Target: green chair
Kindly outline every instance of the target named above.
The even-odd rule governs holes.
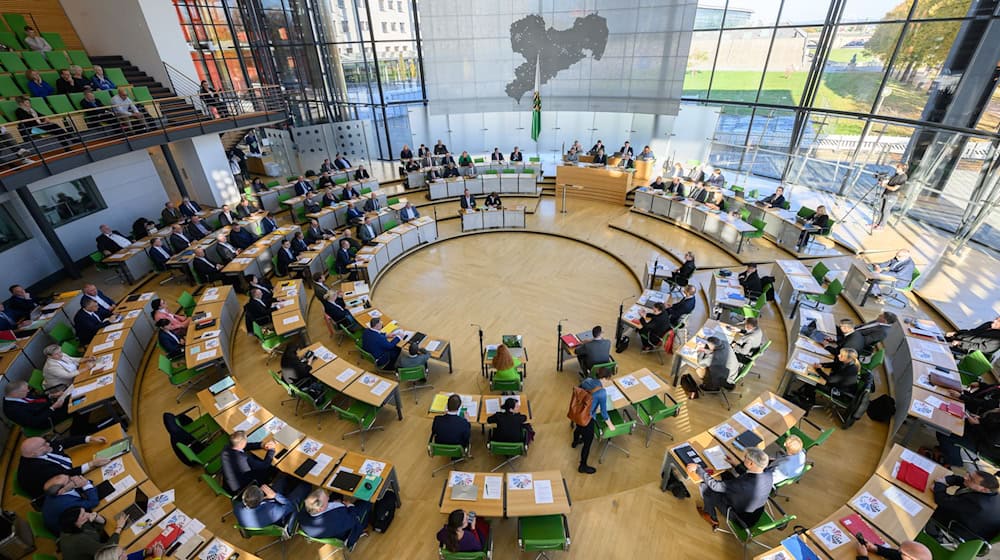
[[[982,352],[977,350],[963,357],[959,362],[957,366],[964,386],[976,381],[979,381],[980,377],[987,373],[991,370],[991,362]]]
[[[793,484],[797,484],[805,474],[813,468],[814,463],[810,461],[805,463],[801,472],[797,476],[785,479],[778,482],[773,485],[771,496],[773,498],[779,497],[784,498],[786,502],[791,501],[789,497],[782,494],[779,491],[784,488]]]
[[[75,358],[78,358],[82,356],[82,352],[80,352],[79,347],[76,343],[72,341],[61,343],[60,348],[63,352],[63,353]]]
[[[802,294],[802,304],[808,307],[821,308],[820,306],[833,305],[836,303],[839,295],[842,291],[843,287],[841,283],[838,279],[833,279],[828,285],[824,294]],[[807,302],[811,302],[816,305],[807,305]]]
[[[95,97],[105,106],[111,106],[111,92],[104,90],[99,90],[94,92]]]
[[[15,97],[23,95],[22,91],[11,76],[5,74],[0,76],[0,96],[5,97]]]
[[[29,69],[37,70],[41,71],[46,70],[52,70],[44,54],[40,52],[30,51],[23,51],[20,56]],[[43,75],[43,81],[45,78]]]
[[[746,199],[749,200],[755,200],[757,199],[759,194],[757,189],[752,189],[748,191]]]
[[[58,343],[62,343],[71,341],[78,342],[74,331],[67,323],[57,322],[49,332],[49,335]]]
[[[520,369],[521,365],[519,361],[515,361],[515,365],[508,369],[492,373],[490,376],[490,386],[492,391],[499,391],[505,393],[520,393],[523,389],[523,375]],[[500,373],[505,373],[504,378],[498,378]],[[516,374],[516,377],[511,377],[511,374]]]
[[[359,339],[355,341],[357,350],[363,359],[371,363],[378,372],[390,373],[392,371],[387,369],[378,363],[374,356],[369,352],[362,348],[359,336]]]
[[[167,375],[171,385],[180,390],[175,400],[178,404],[181,398],[189,391],[196,386],[198,379],[205,370],[200,371],[183,367],[177,368],[165,354],[159,354],[158,365],[160,371]]]
[[[736,194],[740,195],[741,197],[745,190],[744,187],[736,185],[730,185],[728,189],[732,191]]]
[[[383,226],[383,231],[388,231],[394,228],[399,224],[396,220],[389,219],[391,220],[387,220]]]
[[[253,333],[258,339],[262,348],[267,354],[267,358],[265,364],[269,363],[272,357],[276,354],[280,353],[280,348],[287,340],[284,336],[276,334],[265,334],[262,327],[253,321]]]
[[[130,85],[121,68],[114,68],[104,67],[105,76],[118,87]]]
[[[530,162],[528,163],[540,163],[540,157],[529,157],[528,161]]]
[[[51,555],[42,553],[36,553],[38,552],[32,554],[32,560],[60,560],[55,556]]]
[[[613,440],[616,436],[629,435],[633,432],[635,424],[635,420],[631,419],[626,412],[623,417],[622,411],[614,410],[609,410],[608,415],[614,428],[608,428],[606,424],[598,419],[594,421],[595,432],[599,440],[603,440],[605,442],[599,458],[599,464],[603,464],[603,460],[609,447],[614,447],[630,458],[630,453],[622,447],[615,444]]]
[[[31,389],[39,393],[43,393],[45,389],[44,388],[44,375],[42,371],[34,368],[28,381],[28,384]]]
[[[66,45],[60,34],[52,32],[41,32],[40,34],[50,45],[54,50],[66,50]],[[87,65],[88,67],[93,65]]]
[[[31,107],[40,115],[47,116],[51,116],[55,114],[44,98],[32,97],[30,99]]]
[[[47,96],[45,99],[54,112],[59,114],[66,113],[71,113],[75,110],[68,96],[64,94]]]
[[[750,215],[750,210],[746,208],[741,208],[739,211],[740,219],[745,222],[749,221]]]
[[[489,440],[486,444],[490,454],[502,456],[507,458],[503,462],[491,469],[490,472],[494,472],[512,463],[527,453],[527,445],[522,442],[500,442]]]
[[[743,319],[750,318],[758,318],[761,311],[767,302],[767,294],[770,290],[772,285],[770,283],[763,286],[761,294],[755,300],[752,305],[747,305],[742,307],[741,311]]]
[[[66,52],[72,63],[83,68],[88,68],[93,66],[93,65],[86,52],[79,50],[71,50]]]
[[[861,370],[869,373],[883,364],[885,352],[884,348],[880,348],[866,359],[861,360]]]
[[[243,538],[247,539],[258,536],[267,537],[275,537],[276,540],[254,551],[254,554],[258,555],[263,551],[273,546],[281,544],[282,548],[282,558],[285,558],[286,551],[285,549],[286,541],[290,538],[284,526],[276,524],[267,526],[262,528],[250,528],[242,526],[237,522],[234,526]]]
[[[383,430],[384,426],[374,426],[380,408],[357,400],[353,400],[348,408],[342,408],[333,403],[331,406],[342,420],[357,424],[358,429],[350,432],[344,433],[342,439],[358,434],[361,440],[361,450],[364,451],[365,447],[365,437],[368,432]]]
[[[747,232],[743,234],[744,239],[749,240],[763,238],[764,234],[765,222],[760,219],[753,219],[750,223],[756,229],[751,232]],[[756,249],[751,241],[748,245],[751,249]]]
[[[280,185],[280,181],[276,180],[272,180],[264,185],[269,189],[276,187]]]
[[[299,408],[302,403],[307,403],[313,408],[302,415],[307,416],[329,412],[333,412],[338,409],[332,404],[337,393],[332,388],[326,388],[322,394],[316,397],[305,391],[293,384],[283,384],[291,396],[295,398],[296,402],[295,415],[298,415]],[[321,419],[317,420],[317,429],[321,429]]]
[[[345,326],[341,325],[340,324],[339,328],[348,338],[352,339],[357,347],[360,347],[361,339],[363,334],[363,330],[352,331]]]
[[[669,418],[678,416],[682,405],[675,400],[670,394],[664,395],[670,400],[672,404],[668,405],[658,396],[650,397],[640,402],[636,403],[634,407],[640,422],[646,429],[646,433],[645,447],[649,447],[651,437],[654,431],[661,433],[674,440],[674,436],[668,432],[657,428],[655,424]]]
[[[386,204],[387,206],[391,206],[400,202],[400,198],[398,197],[387,198]],[[389,228],[384,228],[387,229],[391,229]]]
[[[812,269],[811,273],[813,277],[818,283],[823,284],[824,281],[827,274],[831,270],[821,261],[815,264]]]
[[[56,541],[57,538],[45,525],[43,517],[41,513],[36,511],[26,511],[27,520],[31,529],[32,533],[35,537]]]
[[[396,369],[396,376],[399,384],[410,383],[410,387],[402,388],[399,391],[412,391],[414,395],[414,402],[418,404],[418,391],[422,389],[434,389],[433,385],[426,383],[427,379],[426,370],[423,366],[414,366],[412,367],[401,367]]]
[[[751,358],[754,362],[755,361],[760,358],[765,353],[772,343],[772,340],[766,340],[762,346],[758,350]],[[760,371],[754,371],[752,370],[747,373],[750,374],[754,374],[759,380],[761,377]]]
[[[443,547],[438,550],[439,556],[439,560],[489,560],[492,556],[493,551],[492,540],[493,536],[491,531],[488,537],[487,543],[484,544],[484,550],[471,552],[449,552]]]
[[[30,25],[27,20],[21,13],[3,13],[2,17],[11,31],[16,34],[20,39],[26,36],[24,28]]]
[[[274,380],[290,398],[282,400],[280,404],[283,406],[286,402],[298,401],[298,395],[293,388],[293,384],[288,383],[283,379],[279,373],[269,369],[269,373]]]
[[[912,291],[917,280],[921,274],[919,270],[914,267],[910,281],[906,286],[898,287],[892,287],[887,294],[883,294],[889,299],[899,303],[901,307],[905,308],[908,306],[908,302],[904,294]]]
[[[220,496],[224,497],[229,501],[229,506],[234,497],[234,496],[227,491],[225,489],[215,478],[207,474],[202,473],[199,478],[206,483],[216,496]],[[225,522],[226,518],[232,515],[234,513],[230,510],[224,513],[221,517],[221,521]]]
[[[733,389],[727,388],[725,383],[715,390],[710,390],[700,389],[701,393],[713,395],[718,395],[725,406],[727,410],[731,410],[732,404],[730,400],[730,395],[734,395],[738,399],[742,398],[741,393],[734,393],[735,386],[742,384],[745,378],[755,365],[756,358],[752,358],[749,362],[742,365],[737,375],[732,382]]]
[[[12,100],[0,100],[0,112],[2,112],[5,119],[9,122],[17,121],[16,111],[18,107],[16,102]],[[0,54],[4,54],[1,51]]]
[[[604,369],[610,370],[613,376],[617,372],[617,362],[613,361],[597,364],[595,364],[591,367],[589,372],[586,372],[586,376],[595,377],[597,376],[597,373]]]
[[[797,212],[797,216],[804,219],[808,219],[815,215],[816,211],[807,207],[803,206],[804,207],[800,207],[799,211]]]
[[[18,73],[23,74],[28,69],[18,54],[13,52],[0,52],[0,62],[7,71],[13,73]],[[4,42],[1,39],[0,42]]]
[[[539,552],[535,560],[542,558],[548,559],[547,551],[568,551],[570,546],[570,534],[568,524],[564,515],[553,515],[522,517],[518,517],[517,524],[518,546],[522,552]]]
[[[448,469],[460,463],[472,458],[470,448],[459,445],[445,444],[434,443],[432,435],[428,442],[427,452],[429,457],[445,457],[453,459],[448,463],[432,470],[432,477],[440,470]]]
[[[178,303],[182,309],[185,315],[192,316],[197,303],[191,294],[184,290],[178,299]]]
[[[483,157],[477,157],[472,159],[474,164],[478,164],[485,163],[485,158]]]
[[[922,530],[914,540],[926,546],[931,553],[933,560],[971,560],[979,556],[985,556],[990,549],[989,545],[986,541],[979,539],[968,540],[960,543],[953,550],[945,547],[935,539]]]
[[[744,560],[748,557],[748,547],[752,543],[765,548],[769,548],[769,546],[757,540],[757,538],[773,530],[783,530],[792,521],[796,519],[795,515],[786,514],[773,500],[769,499],[759,520],[751,527],[746,527],[730,508],[726,513],[726,521],[729,531],[722,531],[732,533],[743,546],[743,554]],[[776,509],[779,515],[773,514]]]
[[[176,447],[187,460],[192,463],[201,466],[208,475],[215,475],[221,471],[221,449],[219,449],[219,454],[212,456],[209,449],[202,450],[200,453],[195,453],[189,445],[182,443],[175,443]]]
[[[302,537],[308,542],[334,547],[334,550],[320,559],[321,560],[326,560],[338,552],[341,552],[346,560],[349,558],[350,549],[348,548],[343,540],[335,538],[318,538],[312,537],[300,530],[296,534]]]
[[[799,437],[803,445],[802,450],[807,452],[814,447],[822,445],[835,432],[835,428],[822,429],[807,418],[803,416],[802,421],[807,423],[813,428],[819,431],[819,435],[814,438],[808,434],[798,426],[793,426],[777,440],[777,444],[783,447],[787,437],[793,435]]]
[[[2,44],[8,48],[12,51],[17,51],[23,48],[14,33],[7,31],[2,31],[0,34],[0,44]],[[14,54],[13,52],[9,54]]]
[[[45,52],[46,59],[49,65],[56,70],[68,69],[71,64],[71,62],[65,51],[55,50]]]

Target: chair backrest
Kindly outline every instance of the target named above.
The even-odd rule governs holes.
[[[884,348],[879,348],[869,357],[867,361],[862,361],[862,368],[868,371],[873,370],[883,364],[885,351]]]
[[[426,379],[426,369],[422,366],[415,366],[411,367],[403,367],[397,368],[397,375],[399,382],[416,381],[422,381]]]
[[[31,106],[39,115],[50,116],[54,114],[54,112],[48,104],[44,98],[32,97],[30,100]]]
[[[796,216],[807,219],[810,218],[815,214],[815,210],[814,210],[804,206],[799,209]]]
[[[75,358],[80,357],[80,353],[78,348],[76,344],[71,341],[60,343],[60,347],[63,352],[68,355]]]
[[[525,450],[525,444],[522,442],[506,442],[490,441],[488,444],[490,452],[497,455],[512,456],[524,454]]]
[[[48,103],[56,113],[69,113],[75,110],[67,95],[63,94],[58,94],[45,97]]]
[[[17,36],[13,33],[8,31],[0,32],[0,43],[6,46],[12,50],[19,50],[22,48],[19,41],[17,40]]]
[[[60,34],[52,32],[41,32],[40,34],[50,45],[54,50],[66,50],[66,45]],[[86,65],[90,67],[90,64]]]
[[[93,65],[86,52],[78,50],[66,51],[69,57],[73,64],[80,66],[83,68],[92,67]]]
[[[816,263],[812,269],[812,275],[817,282],[822,282],[826,275],[829,271],[829,268],[821,261]]]
[[[596,364],[591,367],[590,373],[592,377],[596,377],[597,373],[603,369],[610,369],[613,375],[617,370],[617,363],[613,361],[609,362]]]
[[[252,325],[253,334],[262,342],[264,341],[266,337],[261,326],[255,321],[253,320]]]
[[[285,382],[279,373],[271,370],[269,370],[270,375],[275,381],[289,396],[293,396],[293,392],[291,388],[291,384]]]
[[[762,287],[762,292],[756,299],[753,304],[754,309],[759,312],[766,305],[767,301],[767,293],[771,290],[772,284],[768,283]]]
[[[44,54],[40,52],[30,51],[23,51],[21,54],[23,62],[30,68],[36,70],[49,70],[51,69]],[[47,81],[49,80],[45,80],[45,76],[43,76],[43,80]]]
[[[171,375],[175,372],[171,361],[167,356],[163,354],[159,354],[158,363],[159,370],[167,375]]]
[[[428,452],[430,456],[441,456],[453,458],[461,457],[465,455],[465,450],[461,445],[453,444],[441,444],[433,442],[428,442]]]
[[[204,473],[199,476],[213,492],[218,496],[223,496],[230,500],[234,497],[213,477]]]
[[[4,75],[0,75],[0,96],[5,97],[15,97],[22,95],[22,91],[11,76],[6,74]]]
[[[178,303],[184,310],[192,309],[196,306],[196,302],[192,295],[184,290],[178,299]]]
[[[104,67],[105,76],[118,87],[130,85],[124,74],[121,68],[114,68]]]
[[[764,221],[760,219],[754,219],[751,223],[751,224],[757,231],[758,232],[763,232],[765,228],[766,225]]]
[[[26,71],[27,67],[17,53],[11,52],[0,52],[0,63],[8,72],[17,73],[22,73]]]
[[[42,371],[38,369],[33,369],[30,377],[28,381],[28,386],[38,392],[44,392],[44,375]]]
[[[741,208],[739,211],[740,219],[745,222],[749,219],[750,215],[750,210],[746,208]]]
[[[488,557],[486,551],[462,552],[452,552],[448,551],[444,548],[439,548],[439,556],[440,560],[484,560]]]
[[[771,344],[773,342],[770,340],[766,340],[764,343],[753,356],[752,358],[755,360],[764,354]]]
[[[921,274],[919,270],[915,266],[909,283],[905,289],[909,290],[913,288],[917,280]]]
[[[829,438],[834,432],[835,428],[831,427],[822,431],[818,437],[813,441],[812,445],[808,446],[811,448],[821,445],[826,442]]]
[[[830,297],[835,298],[843,291],[843,287],[839,279],[834,279],[829,284],[825,294]]]
[[[68,69],[71,63],[69,58],[64,51],[52,50],[45,53],[47,60],[52,68],[59,70]]]
[[[198,456],[187,444],[176,442],[175,445],[176,447],[181,453],[190,463],[198,465],[204,467],[205,463]]]
[[[49,334],[55,341],[61,343],[73,340],[75,337],[75,333],[71,327],[65,323],[59,322],[54,325]]]

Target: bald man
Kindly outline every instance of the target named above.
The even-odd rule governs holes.
[[[94,468],[106,465],[109,461],[105,459],[96,458],[81,465],[74,465],[66,450],[71,447],[88,443],[106,443],[106,438],[98,436],[80,436],[64,438],[50,442],[40,437],[25,438],[21,446],[21,457],[18,464],[18,479],[23,489],[33,497],[39,496],[43,493],[45,483],[53,477],[61,474],[73,476],[85,473]]]
[[[877,556],[891,560],[932,560],[932,554],[924,545],[913,541],[904,541],[898,550],[875,545],[871,543],[863,544],[857,541],[857,560],[867,560],[870,553],[874,552]]]

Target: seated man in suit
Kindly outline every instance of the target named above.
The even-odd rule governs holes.
[[[86,299],[94,299],[98,304],[98,314],[103,319],[110,317],[115,306],[116,302],[101,291],[92,283],[86,283],[82,290],[83,294],[81,297],[81,307]]]
[[[967,472],[964,476],[952,475],[940,478],[934,482],[933,490],[936,509],[930,519],[945,528],[951,523],[959,523],[961,527],[953,527],[953,532],[963,538],[970,539],[978,537],[991,542],[1000,532],[1000,496],[997,491],[1000,486],[996,476],[986,471],[976,470]],[[937,538],[940,532],[933,524],[928,524],[927,528],[929,533]]]
[[[219,218],[222,226],[232,225],[239,220],[239,216],[231,210],[228,204],[224,204],[222,208]]]
[[[603,338],[603,332],[602,327],[598,325],[592,328],[592,339],[578,347],[575,351],[579,364],[580,370],[580,375],[586,377],[594,364],[605,363],[613,361],[610,356],[611,342]]]
[[[308,194],[314,190],[312,183],[305,179],[304,175],[299,175],[294,186],[294,191],[296,196],[302,196]]]
[[[639,319],[641,327],[638,331],[642,344],[643,351],[648,351],[659,345],[670,328],[670,317],[662,302],[654,302],[653,307],[654,313],[649,314],[644,309],[640,311],[641,315]]]
[[[863,333],[856,330],[854,321],[849,318],[839,320],[836,338],[826,337],[825,342],[830,345],[825,347],[827,351],[836,356],[842,348],[849,348],[860,354],[866,346]]]
[[[213,230],[200,216],[195,216],[191,218],[188,226],[187,235],[192,241],[201,239],[211,234]]]
[[[695,255],[690,250],[684,253],[684,261],[680,267],[672,272],[668,280],[672,284],[682,287],[687,285],[690,279],[696,270]]]
[[[125,236],[116,230],[112,230],[109,225],[103,224],[100,227],[100,234],[96,239],[97,247],[106,257],[130,246],[132,242]]]
[[[359,198],[360,196],[359,192],[352,186],[348,184],[345,184],[340,194],[339,200],[346,201]]]
[[[336,255],[336,269],[339,274],[355,274],[349,268],[354,262],[354,258],[350,252],[350,242],[345,239],[342,239],[339,244],[340,245]]]
[[[363,165],[359,165],[353,176],[355,181],[360,181],[364,179],[369,179],[370,175],[367,169]]]
[[[341,154],[337,154],[337,155],[334,161],[334,164],[338,170],[346,170],[351,168],[351,164],[347,158]]]
[[[757,298],[762,292],[762,286],[756,264],[750,263],[743,272],[738,275],[739,284],[743,287],[746,298]]]
[[[682,288],[682,299],[670,305],[665,309],[669,317],[669,322],[670,328],[677,328],[680,324],[683,317],[689,315],[694,311],[696,304],[696,300],[695,296],[697,292],[695,285],[690,284]]]
[[[676,197],[680,197],[682,198],[686,196],[686,188],[683,181],[682,177],[676,176],[671,178],[671,182],[666,186],[666,192],[673,193]]]
[[[289,271],[289,267],[295,260],[295,256],[291,249],[291,242],[288,238],[281,242],[281,247],[278,252],[276,262],[276,274],[279,276],[286,276]]]
[[[236,208],[237,215],[241,218],[248,218],[260,210],[244,196],[242,196],[240,201]]]
[[[663,191],[666,191],[667,185],[663,180],[662,176],[657,176],[654,181],[650,183],[649,188],[656,189]]]
[[[335,169],[333,165],[327,157],[321,164],[320,169],[321,173],[328,173]]]
[[[245,305],[245,319],[247,332],[253,335],[253,323],[263,327],[271,325],[273,321],[271,307],[263,300],[263,291],[257,287],[250,290],[250,298]]]
[[[165,207],[161,212],[161,218],[164,224],[172,225],[179,222],[183,219],[183,215],[177,207],[175,203],[169,200],[165,205]]]
[[[983,323],[974,328],[948,332],[945,336],[953,351],[961,355],[969,354],[975,351],[981,351],[988,359],[1000,349],[1000,316],[991,321]]]
[[[374,191],[370,193],[368,200],[365,201],[364,210],[367,212],[378,212],[381,208],[381,204],[378,200],[375,192]]]
[[[747,448],[742,464],[747,471],[728,480],[714,479],[697,463],[688,464],[686,470],[691,474],[697,474],[703,481],[700,486],[704,507],[698,507],[699,514],[715,528],[719,525],[717,512],[724,516],[731,507],[738,518],[747,526],[753,526],[760,519],[772,488],[773,477],[771,472],[766,470],[769,460],[767,454],[759,448]],[[728,458],[732,465],[741,464],[737,459]]]
[[[345,327],[352,331],[356,330],[360,326],[351,314],[346,308],[346,305],[343,299],[343,292],[339,291],[329,290],[326,294],[322,301],[324,311],[336,325]]]
[[[260,289],[262,293],[262,299],[269,307],[273,299],[273,285],[264,277],[260,277],[254,274],[249,274],[245,276],[246,285],[248,286],[248,291],[255,289]]]
[[[470,210],[474,210],[476,207],[476,202],[474,197],[467,188],[465,189],[462,197],[460,200],[460,205],[462,209]]]
[[[518,146],[515,146],[511,152],[509,160],[512,162],[523,162],[523,155],[520,151]]]
[[[617,153],[623,156],[628,155],[630,156],[634,155],[634,151],[632,146],[631,146],[629,141],[625,141],[623,145],[620,148]]]
[[[413,343],[407,344],[407,352],[401,353],[397,363],[397,368],[422,367],[426,373],[427,369],[427,364],[430,357],[429,353],[419,347],[419,344]]]
[[[30,319],[23,319],[19,321],[14,318],[13,314],[7,311],[4,304],[0,303],[0,331],[4,331],[11,330],[18,331],[18,336],[21,336],[19,329],[25,328],[31,324]]]
[[[405,207],[399,211],[399,216],[401,223],[406,223],[410,221],[419,217],[420,215],[416,208],[408,201]]]
[[[48,394],[35,394],[25,381],[17,380],[8,383],[4,388],[3,413],[7,419],[22,427],[37,430],[45,430],[62,422],[69,417],[67,401],[70,396],[71,391],[55,391]]]
[[[757,319],[752,317],[747,317],[744,322],[744,326],[740,331],[740,336],[732,340],[731,345],[736,358],[740,364],[747,364],[764,344],[764,335],[763,330],[759,328]]]
[[[483,205],[490,209],[502,209],[502,203],[501,199],[496,192],[491,192],[486,198]]]
[[[339,201],[338,197],[331,186],[326,188],[324,192],[323,196],[321,200],[321,204],[323,207],[336,205]]]
[[[191,200],[188,196],[183,197],[182,202],[179,208],[181,212],[185,217],[190,218],[198,213],[202,210],[200,206],[197,202]]]
[[[352,225],[357,225],[363,223],[365,219],[365,215],[363,210],[356,208],[355,204],[349,201],[347,204],[348,207],[346,213],[348,223]]]
[[[311,219],[309,229],[305,236],[305,240],[310,246],[322,240],[326,240],[331,239],[335,236],[334,232],[327,229],[322,228],[317,219]]]
[[[624,169],[634,169],[634,161],[631,154],[625,152],[622,156],[617,166]]]
[[[13,284],[9,289],[11,296],[4,305],[9,315],[13,315],[16,321],[20,321],[26,319],[30,319],[31,314],[40,304],[24,287],[18,284]]]
[[[239,251],[237,248],[230,244],[226,234],[221,233],[216,236],[215,250],[218,258],[223,267],[233,260],[232,259],[236,257]]]
[[[784,191],[783,187],[778,186],[775,193],[760,200],[759,203],[766,208],[774,207],[779,208],[783,207],[786,200],[783,195]]]
[[[265,235],[269,234],[276,230],[278,227],[274,219],[270,215],[268,210],[262,210],[263,216],[260,223],[261,227],[262,234]]]
[[[230,243],[236,248],[241,251],[253,245],[258,239],[255,234],[251,232],[249,228],[244,228],[238,223],[233,225],[229,235]]]
[[[442,176],[445,178],[458,177],[460,176],[460,172],[454,163],[448,163],[444,165]]]
[[[447,400],[447,412],[437,416],[433,419],[431,437],[434,443],[446,445],[458,445],[468,448],[471,434],[471,425],[468,419],[460,414],[462,403],[461,396],[452,393]]]
[[[856,332],[860,332],[864,340],[865,354],[877,344],[885,339],[892,324],[895,324],[898,320],[897,316],[893,313],[889,311],[883,311],[875,319],[856,328]]]
[[[161,237],[155,237],[151,242],[151,246],[149,250],[149,254],[156,266],[157,270],[165,270],[167,261],[171,258],[172,254],[169,248],[165,246]]]
[[[208,259],[203,248],[199,247],[194,250],[194,258],[192,262],[194,270],[200,277],[203,282],[211,283],[217,281],[222,281],[222,276],[221,271],[222,265],[214,263]]]
[[[637,157],[636,159],[642,161],[646,161],[655,160],[655,156],[652,151],[650,146],[646,145]]]
[[[435,167],[428,167],[425,178],[427,182],[432,182],[443,178],[443,169]]]
[[[175,253],[179,253],[187,249],[190,245],[192,241],[192,237],[187,233],[184,232],[180,224],[175,224],[171,226],[171,233],[168,239]]]
[[[395,333],[383,334],[381,319],[376,317],[370,320],[369,327],[363,331],[362,338],[362,348],[372,356],[375,360],[376,364],[384,369],[390,369],[394,368],[401,350],[398,346],[400,339]]]
[[[110,325],[112,322],[111,318],[107,319],[103,319],[97,314],[98,306],[97,301],[89,298],[82,299],[82,306],[77,312],[74,318],[74,326],[77,337],[81,345],[85,346],[89,345],[99,330]]]
[[[59,517],[65,511],[74,507],[81,507],[88,510],[92,510],[97,507],[100,501],[97,490],[89,480],[79,475],[69,476],[60,473],[45,482],[44,487],[45,500],[42,509],[42,515],[45,527],[55,535],[60,535]]]
[[[378,235],[371,223],[370,218],[366,217],[363,223],[357,227],[357,236],[362,242],[369,245],[374,244],[374,238]]]
[[[185,341],[170,329],[171,324],[169,319],[164,318],[159,320],[155,323],[158,330],[158,342],[169,359],[174,360],[183,357],[185,348]]]
[[[303,502],[303,510],[299,512],[297,519],[300,530],[310,536],[317,539],[334,538],[342,540],[348,548],[352,549],[359,539],[365,535],[371,503],[361,500],[356,500],[350,504],[345,503],[343,496],[337,493],[330,495],[326,490],[318,488],[312,491]]]
[[[20,447],[21,455],[17,468],[18,481],[23,489],[33,498],[41,496],[44,492],[44,485],[51,478],[58,475],[75,476],[83,474],[93,468],[98,468],[109,463],[108,459],[97,458],[76,466],[66,451],[70,448],[88,443],[106,443],[106,438],[98,436],[80,436],[54,439],[50,442],[41,437],[25,438]]]
[[[890,277],[895,280],[887,280],[895,288],[903,288],[910,284],[915,269],[915,265],[910,255],[910,251],[906,249],[902,249],[897,252],[893,258],[887,261],[873,265],[873,271],[884,276]],[[876,283],[872,288],[872,293],[879,304],[883,304],[884,300],[881,296],[882,291],[880,284]]]
[[[294,232],[291,242],[290,248],[294,257],[298,258],[299,255],[304,252],[309,250],[309,246],[305,239],[305,237],[301,230]]]
[[[322,171],[317,185],[319,189],[330,188],[335,184],[331,176],[329,171]]]
[[[598,152],[594,155],[593,164],[598,165],[607,165],[607,157],[603,148],[602,148],[597,151]]]
[[[496,146],[494,150],[491,154],[491,161],[499,162],[503,162],[505,158],[501,151]]]
[[[715,187],[721,188],[725,186],[725,179],[722,173],[722,170],[718,168],[714,168],[710,176],[705,180],[706,184],[710,186]]]
[[[237,523],[242,527],[254,529],[260,529],[275,525],[283,526],[289,529],[295,520],[299,504],[309,490],[309,486],[301,485],[287,498],[280,493],[276,492],[266,484],[259,485],[251,483],[243,492],[241,496],[235,497],[232,501],[233,512]]]
[[[232,494],[237,494],[252,483],[261,484],[270,482],[275,473],[275,468],[271,465],[275,453],[276,443],[272,440],[263,444],[257,443],[249,443],[245,431],[236,431],[231,434],[228,447],[221,452],[221,465],[223,476],[223,484],[226,490]],[[247,452],[264,448],[266,452],[265,458],[261,459]]]

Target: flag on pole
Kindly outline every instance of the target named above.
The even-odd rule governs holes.
[[[541,129],[541,110],[540,87],[540,53],[536,58],[535,90],[533,99],[532,126],[531,136],[533,141],[537,142]]]

